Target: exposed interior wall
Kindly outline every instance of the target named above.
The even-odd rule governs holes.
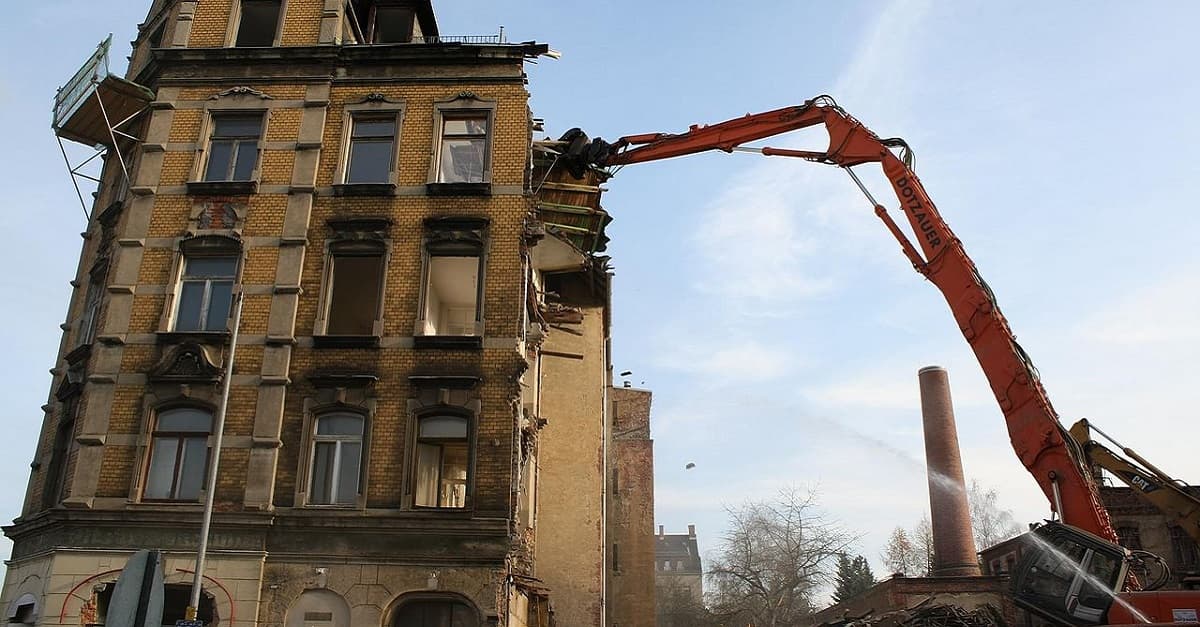
[[[605,331],[602,305],[582,306],[582,323],[570,325],[570,332],[551,330],[544,344],[541,360],[541,417],[547,421],[539,436],[538,532],[534,574],[548,585],[558,625],[602,625],[605,573],[604,474],[605,470],[604,445],[606,381]]]

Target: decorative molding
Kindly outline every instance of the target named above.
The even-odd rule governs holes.
[[[214,383],[220,379],[221,375],[220,361],[211,355],[212,348],[193,343],[184,343],[167,352],[149,374],[149,380],[155,382],[187,382]]]
[[[333,232],[335,240],[346,241],[373,240],[378,241],[387,239],[393,222],[389,217],[356,217],[354,218],[330,218],[326,223]]]
[[[378,374],[373,372],[338,370],[319,370],[308,374],[307,378],[311,385],[318,388],[363,388],[373,386],[379,379]]]
[[[251,87],[247,86],[236,86],[213,95],[209,97],[209,100],[217,100],[224,97],[241,96],[255,96],[263,100],[271,100],[273,97]]]
[[[380,103],[395,104],[402,104],[402,101],[392,99],[380,92],[372,92],[367,94],[361,99],[350,104]]]

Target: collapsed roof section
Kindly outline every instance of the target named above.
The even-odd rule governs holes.
[[[601,206],[601,197],[605,189],[600,186],[612,176],[609,172],[597,166],[596,150],[606,150],[607,145],[600,140],[590,141],[580,129],[571,129],[558,140],[544,140],[533,143],[533,178],[538,217],[545,226],[547,233],[558,237],[582,254],[594,256],[605,251],[609,240],[604,230],[613,219]]]

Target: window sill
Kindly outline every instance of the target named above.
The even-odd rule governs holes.
[[[85,361],[91,354],[93,345],[91,341],[87,343],[81,344],[64,356],[65,361],[70,365],[76,365]]]
[[[227,330],[219,331],[199,331],[177,332],[161,332],[157,333],[157,339],[160,344],[178,344],[189,343],[222,345],[228,343],[231,337],[231,333]]]
[[[315,348],[378,348],[380,344],[380,340],[379,336],[369,335],[317,335],[313,337],[313,344]]]
[[[481,336],[414,336],[414,348],[419,349],[462,349],[477,350],[482,349],[483,339]]]
[[[492,191],[492,186],[490,182],[483,182],[479,183],[426,183],[426,191],[429,196],[490,196]]]
[[[333,185],[333,195],[336,197],[349,197],[378,196],[387,197],[394,196],[396,191],[397,185],[393,183],[345,183]]]
[[[192,181],[187,183],[187,192],[191,195],[209,195],[226,196],[249,195],[256,193],[258,188],[258,181]]]

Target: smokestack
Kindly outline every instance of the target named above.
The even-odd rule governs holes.
[[[919,369],[919,377],[927,466],[934,553],[932,576],[980,576],[973,536],[947,371],[938,365]]]
[[[693,538],[692,539],[696,538],[696,534],[695,525],[693,524],[689,524],[688,526],[688,530],[689,538]]]
[[[660,538],[664,537],[665,534],[664,529],[664,525],[659,525],[658,528],[658,534]]]

